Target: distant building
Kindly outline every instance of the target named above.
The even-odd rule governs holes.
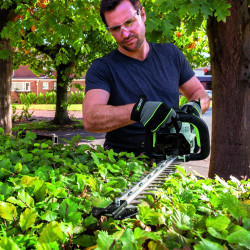
[[[29,66],[19,66],[21,67],[13,72],[12,81],[12,87],[11,92],[12,98],[12,102],[16,103],[20,103],[19,95],[22,93],[27,93],[32,92],[36,94],[37,96],[40,92],[44,94],[48,91],[55,90],[56,88],[56,79],[52,79],[47,77],[46,75],[42,75],[38,76],[33,73],[28,67]],[[85,80],[83,77],[82,79],[74,80],[71,84],[75,83],[80,84],[84,87],[85,87]],[[67,89],[74,92],[79,89],[77,89],[74,86]]]
[[[45,94],[47,91],[56,90],[56,79],[52,79],[47,77],[46,75],[42,75],[38,76],[33,73],[27,66],[20,66],[20,68],[14,71],[12,79],[12,91],[11,89],[12,101],[15,103],[20,103],[19,95],[22,93],[27,93],[32,92],[37,95],[41,93]],[[195,70],[195,74],[202,84],[206,90],[212,90],[212,77],[209,73],[210,71],[206,68],[199,68]],[[78,83],[85,87],[85,78],[81,79],[75,80],[70,84]],[[75,92],[77,89],[73,86],[67,90]],[[54,74],[55,76],[55,71]]]
[[[203,86],[206,90],[212,90],[212,77],[211,72],[209,68],[199,68],[194,70],[196,76],[202,84]]]

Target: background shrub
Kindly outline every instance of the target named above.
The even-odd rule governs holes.
[[[37,95],[34,93],[21,93],[19,97],[21,104],[56,104],[56,92],[54,91],[49,91],[45,93],[46,94],[40,93]],[[74,93],[73,91],[69,91],[71,92],[68,92],[68,104],[80,104],[83,102],[84,98],[85,95],[83,91],[77,91]]]

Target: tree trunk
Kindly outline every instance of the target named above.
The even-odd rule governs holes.
[[[250,154],[250,68],[250,18],[247,4],[247,0],[227,0],[231,5],[231,15],[227,18],[226,23],[216,21],[216,17],[209,17],[207,25],[210,50],[212,75],[213,79],[212,85],[213,95],[212,130],[212,142],[209,175],[210,179],[217,175],[228,181],[231,175],[240,179],[250,177],[250,170],[249,166]]]
[[[0,127],[2,127],[3,128],[5,133],[11,134],[12,123],[12,119],[11,96],[12,73],[12,54],[11,56],[10,54],[9,59],[5,60],[0,58]],[[0,43],[0,47],[7,48],[10,52],[11,50],[10,45],[8,40],[1,40]]]
[[[9,40],[3,39],[0,38],[0,49],[7,49],[10,53],[10,57],[9,55],[8,59],[4,59],[0,58],[0,127],[2,127],[3,128],[5,133],[11,134],[12,122],[12,117],[11,119],[12,114],[11,101],[11,95],[12,73],[12,56],[10,42]],[[3,28],[13,15],[13,11],[11,10],[0,10],[0,14],[1,18],[0,23],[0,34]]]
[[[54,123],[59,125],[63,125],[72,123],[72,120],[69,118],[67,108],[67,83],[64,79],[63,81],[64,72],[66,72],[66,68],[68,68],[64,65],[60,65],[56,70],[57,70],[57,87],[56,91],[57,95],[56,104],[56,109],[55,116],[53,120]]]

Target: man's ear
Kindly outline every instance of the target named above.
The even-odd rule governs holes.
[[[146,20],[146,13],[144,7],[142,7],[141,10],[141,16],[143,21],[145,22]]]

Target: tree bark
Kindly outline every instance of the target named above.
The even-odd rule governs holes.
[[[221,21],[217,22],[216,17],[210,17],[208,20],[207,30],[210,49],[212,75],[213,79],[212,85],[213,95],[212,130],[212,142],[209,175],[210,178],[214,178],[216,174],[228,181],[231,175],[241,179],[250,177],[250,105],[250,18],[247,4],[247,0],[227,0],[231,5],[230,14],[225,23]]]
[[[55,118],[54,116],[53,123],[60,125],[63,125],[72,123],[72,120],[69,118],[66,104],[67,104],[67,87],[69,87],[65,84],[68,82],[64,80],[63,77],[63,76],[68,78],[68,77],[64,75],[66,71],[67,67],[66,65],[61,65],[56,69],[57,71],[57,88],[56,93],[57,93],[56,107]]]
[[[0,38],[0,49],[7,49],[10,53],[8,59],[4,59],[0,58],[0,127],[4,129],[4,133],[6,133],[11,134],[12,124],[12,120],[11,95],[12,73],[13,62],[12,61],[12,53],[10,43],[10,41],[5,39]],[[0,23],[0,33],[6,24],[13,16],[14,11],[11,9],[9,10],[0,10],[0,14],[1,18]]]
[[[11,56],[10,54],[9,59],[5,60],[0,58],[0,127],[2,127],[3,128],[5,133],[11,134],[12,125],[12,121],[11,94],[12,74],[12,54]],[[11,51],[10,44],[8,40],[4,39],[0,41],[0,47],[6,48],[10,51]]]

